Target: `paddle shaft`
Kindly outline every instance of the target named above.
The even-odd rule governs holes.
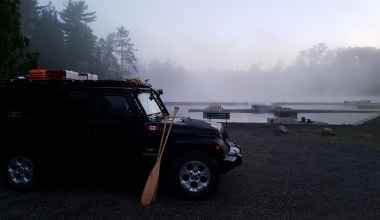
[[[178,107],[175,107],[173,117],[163,146],[156,163],[151,172],[146,183],[141,199],[141,203],[144,205],[148,205],[150,204],[152,200],[157,187],[158,179],[159,176],[161,159],[170,133],[176,115],[179,109]]]
[[[158,153],[157,157],[157,161],[160,154],[161,154],[162,146],[165,134],[167,122],[169,117],[167,116],[165,116],[165,120],[162,136],[160,144]],[[155,201],[157,195],[158,185],[158,180],[157,183],[154,194],[152,200],[153,201]]]

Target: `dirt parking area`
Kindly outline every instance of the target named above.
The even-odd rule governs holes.
[[[7,189],[0,176],[0,219],[380,219],[380,117],[359,126],[301,125],[285,125],[289,132],[284,133],[276,129],[277,125],[228,123],[226,127],[232,141],[242,146],[243,165],[222,176],[218,190],[212,197],[204,201],[189,201],[179,198],[172,190],[167,176],[163,175],[160,181],[157,200],[147,207],[141,206],[140,199],[148,174],[124,173],[109,171],[77,172],[73,173],[58,173],[56,178],[52,178],[49,185],[43,190],[27,193],[14,192]],[[334,134],[322,134],[323,127],[331,128]]]

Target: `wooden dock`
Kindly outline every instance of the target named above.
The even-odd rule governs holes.
[[[361,109],[348,110],[342,109],[317,109],[313,110],[307,109],[298,109],[284,108],[262,109],[225,109],[225,108],[217,110],[213,109],[199,109],[191,108],[187,111],[192,112],[215,112],[215,111],[223,113],[246,113],[261,114],[265,114],[269,113],[274,115],[275,116],[280,118],[284,117],[291,118],[296,118],[298,113],[380,113],[380,109],[367,110]]]
[[[167,105],[174,106],[172,105],[181,106],[249,106],[249,102],[164,102],[166,106]]]
[[[359,104],[357,105],[358,109],[380,109],[380,103],[370,103],[366,104]]]
[[[269,105],[260,105],[256,107],[248,108],[243,108],[239,109],[233,108],[232,109],[221,107],[224,106],[250,106],[250,102],[165,102],[166,105],[189,106],[209,106],[202,109],[198,108],[189,108],[188,112],[201,112],[205,113],[209,112],[230,113],[241,113],[264,114],[272,114],[276,117],[281,118],[297,118],[298,113],[362,113],[380,113],[380,103],[358,103],[358,109],[297,109],[282,107],[288,105],[338,105],[345,106],[345,102],[273,102]]]
[[[344,105],[344,102],[273,102],[270,104],[275,105]]]
[[[359,110],[360,109],[380,109],[380,103],[375,103],[357,102],[273,102],[270,104],[275,105],[282,105],[280,106],[289,105],[333,105],[352,106],[357,106]]]

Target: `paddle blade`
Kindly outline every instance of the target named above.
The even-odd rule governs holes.
[[[156,200],[158,187],[159,182],[157,180],[157,184],[152,198],[152,201],[155,201]]]
[[[145,206],[150,204],[153,198],[157,186],[159,175],[160,167],[160,163],[158,160],[151,172],[146,183],[141,199],[141,203]]]

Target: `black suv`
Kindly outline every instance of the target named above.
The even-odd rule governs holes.
[[[113,168],[150,170],[156,162],[164,125],[164,117],[170,115],[160,97],[162,90],[153,90],[151,86],[130,81],[78,81],[60,80],[52,81],[0,80],[0,152],[2,177],[11,189],[23,191],[34,190],[45,182],[47,175],[57,169],[89,167],[90,168]],[[239,146],[225,140],[228,136],[222,124],[187,118],[179,118],[174,121],[161,163],[161,172],[169,172],[172,177],[173,183],[180,193],[187,198],[201,199],[211,195],[217,187],[220,173],[224,173],[242,164],[241,150]]]

